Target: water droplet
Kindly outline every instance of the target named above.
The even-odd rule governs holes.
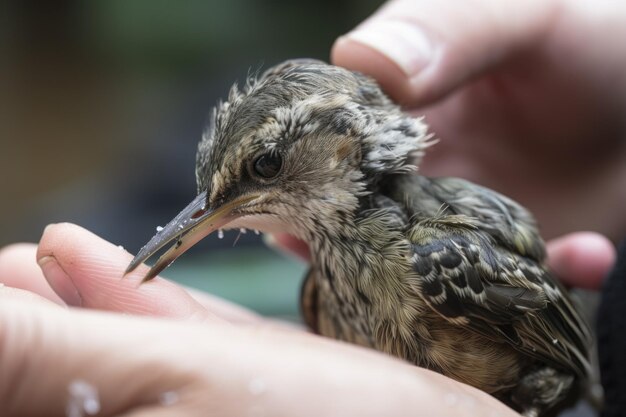
[[[171,406],[175,404],[180,400],[179,395],[177,392],[173,391],[169,391],[162,393],[159,397],[159,401],[161,405],[167,406]]]
[[[119,245],[117,246],[119,250],[124,250],[124,247],[121,245]]]
[[[66,409],[66,415],[69,417],[83,417],[86,415],[95,415],[100,412],[100,404],[97,390],[94,386],[83,380],[73,380],[68,387],[69,397]]]
[[[556,345],[558,342],[558,338],[557,340],[556,338],[552,340],[552,343]]]
[[[156,229],[157,232],[161,232],[163,229],[163,227],[161,226],[157,226]]]
[[[84,407],[85,411],[88,415],[94,415],[98,413],[100,409],[100,404],[97,398],[87,398],[84,403]]]
[[[240,231],[241,234],[246,234],[247,232],[248,231],[244,228],[241,228]]]
[[[224,237],[224,231],[222,229],[218,229],[217,237],[220,239],[223,239]]]

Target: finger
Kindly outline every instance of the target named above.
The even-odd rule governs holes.
[[[429,0],[396,0],[389,2],[354,30],[336,41],[331,54],[333,63],[373,76],[394,99],[403,104],[414,106],[423,105],[438,99],[480,74],[499,65],[540,40],[550,28],[556,12],[556,1],[535,0],[520,2],[507,2],[492,0],[443,1]]]
[[[59,307],[58,304],[38,294],[24,289],[5,286],[2,284],[0,284],[0,298],[7,298],[27,304],[31,304],[33,303]]]
[[[472,415],[489,415],[514,416],[513,412],[489,395],[435,373],[373,351],[301,333],[271,331],[250,327],[216,325],[204,326],[78,310],[53,309],[42,305],[28,306],[3,295],[0,290],[0,350],[3,356],[0,371],[0,416],[66,415],[69,388],[82,381],[97,395],[100,416],[123,415],[136,417],[146,415],[148,410],[170,407],[171,415],[258,415],[296,415],[309,416],[336,415],[339,409],[347,416],[406,415],[419,408],[425,415],[464,415],[471,408]],[[174,403],[163,398],[165,393],[174,393]],[[72,404],[79,399],[72,395]]]
[[[173,348],[169,335],[173,338],[179,340],[172,325],[165,320],[160,323],[135,321],[129,317],[99,314],[78,310],[61,309],[40,297],[40,303],[24,302],[25,297],[39,297],[16,289],[0,290],[0,346],[2,366],[0,366],[0,415],[9,417],[83,415],[113,416],[130,409],[159,404],[160,394],[175,391],[182,393],[195,382],[193,372],[185,372],[185,368],[192,369],[187,359],[178,362],[183,366],[176,368],[177,362],[169,363],[167,359]],[[160,350],[141,345],[148,340],[160,341],[169,347]],[[86,389],[89,393],[91,412],[86,412]],[[176,407],[171,407],[172,415],[186,415],[175,413]]]
[[[25,290],[37,294],[58,304],[64,304],[60,297],[55,293],[45,279],[36,261],[36,245],[27,243],[16,244],[10,245],[0,250],[0,282],[8,286]]]
[[[297,258],[306,262],[310,262],[310,251],[308,246],[305,242],[286,233],[277,233],[273,234],[264,234],[263,238],[266,245],[280,252]]]
[[[556,275],[564,282],[570,286],[596,290],[600,288],[605,277],[614,264],[616,257],[616,251],[611,242],[603,236],[593,232],[580,232],[567,235],[550,241],[547,246],[548,254],[548,263]]]
[[[205,320],[218,317],[194,299],[180,286],[159,277],[143,285],[138,285],[148,268],[143,266],[125,277],[124,272],[132,257],[128,252],[73,224],[57,224],[46,227],[41,239],[37,254],[37,260],[47,281],[55,292],[69,305],[120,312],[176,318]]]

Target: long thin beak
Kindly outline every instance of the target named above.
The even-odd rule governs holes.
[[[143,279],[142,283],[148,281],[156,276],[187,250],[209,234],[241,216],[234,212],[235,209],[257,198],[257,196],[244,196],[214,209],[206,209],[206,192],[202,192],[171,221],[152,238],[139,252],[126,269],[125,275],[133,271],[142,263],[151,257],[164,246],[175,241],[174,245],[167,250],[157,261]]]

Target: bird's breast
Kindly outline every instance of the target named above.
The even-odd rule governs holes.
[[[318,330],[322,335],[371,347],[391,353],[387,344],[389,339],[401,334],[408,338],[412,337],[410,330],[422,305],[421,301],[410,287],[411,273],[408,244],[399,233],[390,230],[387,235],[388,241],[381,243],[345,240],[341,244],[323,247],[333,249],[323,253],[313,253],[315,275],[309,279],[314,279],[317,290],[317,300]]]

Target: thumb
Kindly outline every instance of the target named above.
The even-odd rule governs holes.
[[[373,76],[394,100],[407,106],[420,106],[439,99],[470,80],[502,63],[509,58],[539,41],[550,27],[557,10],[557,0],[532,0],[520,2],[510,2],[494,0],[466,0],[462,1],[446,0],[391,0],[354,30],[336,40],[331,53],[333,63]]]
[[[125,251],[76,225],[63,223],[48,226],[44,231],[37,250],[37,260],[46,279],[52,288],[68,305],[109,311],[203,321],[208,320],[220,320],[217,316],[205,308],[180,286],[159,277],[144,285],[138,285],[147,268],[142,267],[137,271],[125,277],[124,271],[132,256]]]

